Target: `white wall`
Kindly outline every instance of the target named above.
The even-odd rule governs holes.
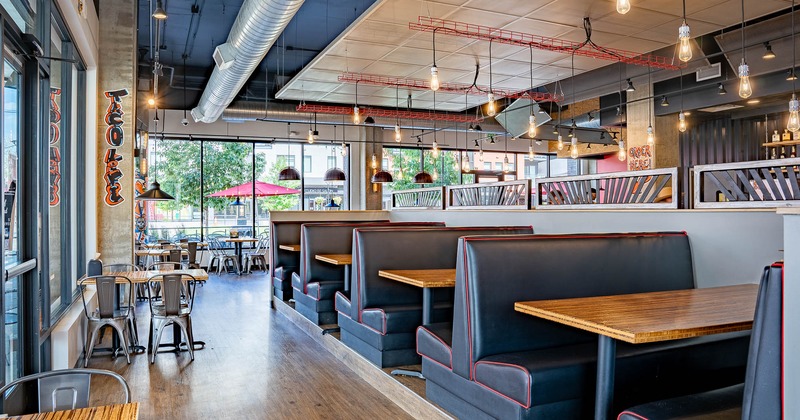
[[[650,210],[646,211],[482,211],[424,211],[403,210],[391,212],[391,221],[441,221],[451,226],[533,225],[535,233],[591,233],[659,231],[687,231],[693,251],[697,287],[706,287],[759,282],[762,268],[783,257],[779,250],[783,248],[783,221],[773,210],[753,211]]]

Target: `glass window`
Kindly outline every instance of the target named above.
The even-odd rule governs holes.
[[[164,191],[172,195],[176,200],[163,202],[145,201],[137,201],[137,206],[141,204],[145,219],[149,219],[144,236],[139,237],[146,242],[153,242],[159,239],[171,240],[184,238],[201,239],[201,215],[202,198],[216,191],[210,190],[202,191],[200,172],[201,152],[200,142],[195,142],[176,140],[156,140],[157,135],[148,139],[148,148],[152,153],[147,160],[150,166],[144,175],[151,181],[157,179]],[[210,167],[219,167],[219,162],[212,157]],[[150,183],[139,180],[146,189]]]
[[[345,159],[342,155],[342,150],[340,144],[303,144],[303,151],[305,163],[303,181],[304,210],[314,210],[318,211],[343,209],[347,208],[345,197],[345,182],[324,182],[324,175],[328,168],[328,162],[332,162],[335,167],[342,168],[345,164]],[[342,162],[341,167],[337,162]],[[331,205],[332,199],[335,206]]]
[[[310,156],[304,156],[304,170],[303,168],[304,173],[311,173],[313,172],[312,161],[312,157]]]
[[[61,227],[70,225],[62,223],[62,217],[66,209],[63,203],[62,191],[65,180],[65,175],[63,158],[65,154],[65,146],[69,140],[65,125],[64,92],[66,88],[63,82],[68,81],[68,72],[64,72],[65,62],[57,61],[52,61],[49,83],[50,87],[49,98],[49,136],[50,150],[49,162],[50,170],[49,213],[49,270],[50,300],[51,310],[55,311],[61,303],[63,258],[70,255],[63,255],[62,236],[69,233]],[[61,41],[58,28],[54,23],[51,27],[51,56],[60,58],[64,56],[64,50],[67,43]]]
[[[287,166],[287,155],[276,155],[273,149],[277,149],[285,151],[286,147],[282,145],[277,145],[273,148],[273,144],[256,144],[256,158],[257,162],[264,162],[260,167],[257,163],[256,170],[256,179],[259,181],[294,189],[299,190],[301,185],[301,181],[278,181],[280,171]],[[269,211],[292,210],[300,210],[300,194],[287,194],[264,197],[257,199],[257,206],[256,229],[257,234],[269,231]]]
[[[483,166],[484,168],[484,170],[492,170],[492,163],[490,162],[484,162]]]
[[[336,167],[336,157],[334,156],[328,156],[327,161],[327,168],[330,169]]]
[[[33,7],[36,7],[36,1],[31,2],[27,0],[0,0],[0,4],[6,12],[9,17],[22,32],[28,33],[32,33],[34,29],[34,11]]]
[[[278,158],[283,160],[284,164],[287,166],[296,168],[295,161],[295,155],[278,155]]]
[[[224,191],[252,181],[253,167],[253,147],[251,143],[226,142],[216,142],[208,141],[203,143],[203,171],[204,215],[205,219],[204,224],[205,234],[215,236],[229,236],[231,229],[237,230],[240,236],[250,236],[253,224],[252,203],[252,192],[248,195],[237,195],[238,191],[233,193],[222,193]],[[244,205],[233,205],[237,196]],[[257,167],[263,167],[264,162],[256,162]]]

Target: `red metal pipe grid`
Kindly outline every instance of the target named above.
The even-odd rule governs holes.
[[[366,116],[435,121],[461,122],[465,123],[472,122],[479,122],[484,119],[457,113],[437,113],[420,111],[398,110],[368,107],[359,107],[360,114]],[[296,107],[297,112],[343,115],[353,115],[353,107],[309,104],[301,104]]]
[[[338,81],[350,83],[360,83],[377,86],[398,87],[421,90],[430,90],[430,85],[429,81],[419,79],[405,78],[349,72],[346,72],[338,77]],[[564,97],[560,95],[555,96],[549,93],[541,92],[519,91],[513,91],[502,89],[492,89],[492,91],[497,97],[518,98],[527,97],[534,101],[541,102],[560,101]],[[441,82],[439,91],[458,93],[464,93],[472,95],[485,95],[489,92],[489,88],[457,83]]]
[[[530,47],[542,50],[573,54],[593,58],[614,61],[655,68],[671,70],[677,70],[681,67],[671,63],[671,58],[649,54],[641,54],[631,51],[612,48],[605,48],[598,50],[591,46],[587,47],[582,43],[507,30],[480,25],[423,16],[418,16],[418,22],[409,22],[409,29],[428,32],[435,31],[439,33],[481,40],[489,40],[506,44]]]

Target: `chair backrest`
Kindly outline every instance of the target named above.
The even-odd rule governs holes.
[[[169,252],[169,261],[171,262],[180,263],[182,259],[182,253],[183,253],[182,249],[178,248],[176,249],[171,249]]]
[[[452,345],[453,353],[453,372],[469,379],[475,362],[489,355],[556,347],[595,341],[597,335],[514,311],[514,302],[687,289],[694,288],[693,264],[688,235],[683,232],[648,233],[488,236],[463,237],[459,240],[456,278]]]
[[[363,309],[394,305],[422,305],[422,295],[419,288],[383,278],[378,275],[379,270],[394,269],[452,269],[456,267],[456,253],[459,237],[467,235],[501,235],[532,234],[534,229],[530,226],[466,227],[437,227],[411,227],[354,229],[352,264],[351,309],[351,317],[360,321]],[[452,301],[452,290],[436,292],[436,301]]]
[[[29,375],[15,380],[0,388],[0,397],[3,403],[2,412],[13,416],[32,413],[35,408],[26,409],[24,401],[32,399],[23,390],[33,389],[24,386],[35,381],[37,388],[33,400],[37,402],[37,406],[35,410],[41,413],[89,407],[91,375],[101,375],[113,378],[120,384],[124,394],[124,401],[116,401],[116,403],[130,403],[130,389],[125,379],[120,375],[111,371],[98,369],[78,368],[50,371]]]
[[[178,240],[180,241],[178,242],[183,243],[187,243],[189,242],[189,238],[182,238]]]
[[[85,277],[78,283],[82,290],[93,281],[96,287],[98,303],[98,313],[101,318],[110,318],[114,316],[114,311],[116,306],[115,299],[118,284],[125,286],[123,292],[127,297],[119,297],[126,302],[132,302],[133,298],[133,289],[131,280],[127,277],[115,275],[101,275]],[[91,317],[85,297],[85,293],[81,293],[84,306],[84,310],[87,317]],[[130,309],[130,306],[127,306],[122,308],[125,316]]]
[[[152,288],[154,283],[161,282],[162,301],[165,308],[165,314],[168,316],[174,316],[180,314],[181,306],[184,301],[188,306],[188,313],[191,313],[193,306],[193,300],[197,279],[191,275],[178,273],[176,274],[161,274],[151,277],[148,286],[148,292],[151,298],[153,295]],[[149,299],[151,313],[153,310],[153,299]]]
[[[148,265],[147,270],[149,271],[153,270],[160,271],[170,271],[174,270],[179,269],[179,265],[172,262],[155,262]]]
[[[125,263],[121,263],[119,264],[108,264],[103,267],[103,273],[105,274],[117,272],[125,272],[138,271],[141,269],[137,265]]]
[[[198,242],[193,241],[188,243],[187,247],[188,255],[188,259],[189,263],[193,264],[196,263],[196,259],[198,244]]]
[[[165,240],[161,239],[156,242],[161,245],[170,244],[170,242],[169,240]]]
[[[765,268],[760,284],[751,337],[746,374],[742,413],[742,420],[758,419],[777,420],[782,418],[781,402],[782,386],[782,364],[783,308],[783,291],[784,285],[783,262]]]

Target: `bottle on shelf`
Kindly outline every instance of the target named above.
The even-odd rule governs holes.
[[[774,130],[774,132],[772,136],[772,142],[777,142],[781,141],[781,137],[777,130]]]
[[[784,132],[782,136],[782,141],[791,141],[792,137],[791,138],[791,133],[787,130],[789,129],[784,129]]]

